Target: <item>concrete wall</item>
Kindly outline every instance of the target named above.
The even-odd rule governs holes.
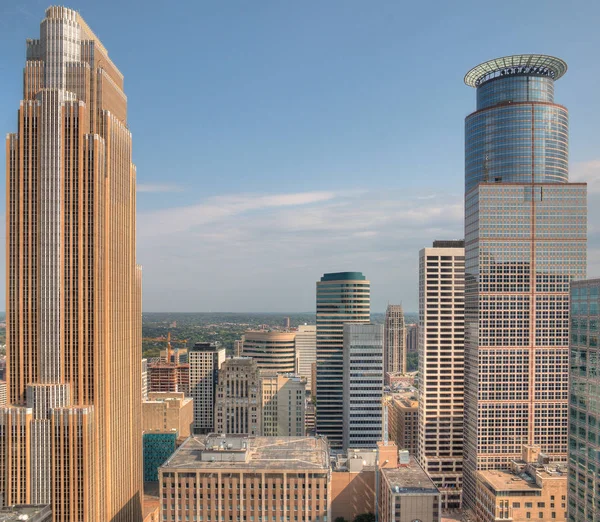
[[[352,522],[357,515],[370,512],[375,513],[375,470],[364,470],[358,473],[344,472],[332,472],[331,491],[331,520],[334,522],[337,517],[342,517],[348,521]]]

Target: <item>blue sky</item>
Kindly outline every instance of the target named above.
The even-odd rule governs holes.
[[[464,117],[475,108],[475,91],[463,85],[463,76],[472,66],[494,57],[530,52],[556,55],[567,61],[570,70],[556,85],[556,101],[570,108],[572,179],[590,181],[590,276],[600,275],[600,245],[597,228],[600,198],[600,105],[598,101],[600,32],[600,2],[549,0],[544,2],[488,1],[421,2],[332,0],[324,2],[234,1],[227,2],[130,0],[74,1],[67,6],[78,9],[109,51],[110,56],[124,74],[138,176],[138,261],[144,266],[144,310],[153,311],[313,311],[316,280],[327,271],[362,270],[372,282],[372,310],[383,311],[387,302],[402,302],[407,311],[417,310],[417,252],[434,239],[462,237]],[[37,37],[47,2],[0,0],[0,130],[15,131],[26,37]]]

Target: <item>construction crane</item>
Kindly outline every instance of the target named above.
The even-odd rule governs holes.
[[[188,340],[187,339],[183,340],[179,340],[171,339],[171,332],[169,331],[166,337],[163,336],[155,338],[143,338],[142,341],[167,342],[167,359],[166,357],[167,362],[171,362],[172,343],[180,343],[184,344],[184,347],[187,348],[187,344]]]

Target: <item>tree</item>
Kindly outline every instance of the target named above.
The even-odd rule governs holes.
[[[335,518],[334,522],[348,522],[343,518],[345,517],[339,516]]]
[[[364,513],[359,515],[355,517],[354,522],[375,522],[375,516],[374,514],[369,512],[370,513]]]

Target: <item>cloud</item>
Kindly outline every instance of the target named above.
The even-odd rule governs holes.
[[[582,162],[574,163],[570,170],[570,174],[569,178],[571,182],[586,182],[588,185],[588,194],[600,194],[600,159],[599,159]]]
[[[417,309],[418,251],[436,239],[462,238],[463,202],[461,195],[434,195],[424,200],[401,191],[378,192],[374,191],[328,192],[315,191],[289,194],[239,194],[208,198],[195,205],[140,213],[138,219],[138,261],[144,265],[144,297],[146,310],[314,310],[314,283],[325,271],[362,270],[373,282],[373,310],[380,310],[388,302],[404,301],[409,309]]]
[[[163,184],[145,184],[137,184],[136,188],[137,192],[146,193],[165,193],[182,192],[183,188],[177,185]]]

